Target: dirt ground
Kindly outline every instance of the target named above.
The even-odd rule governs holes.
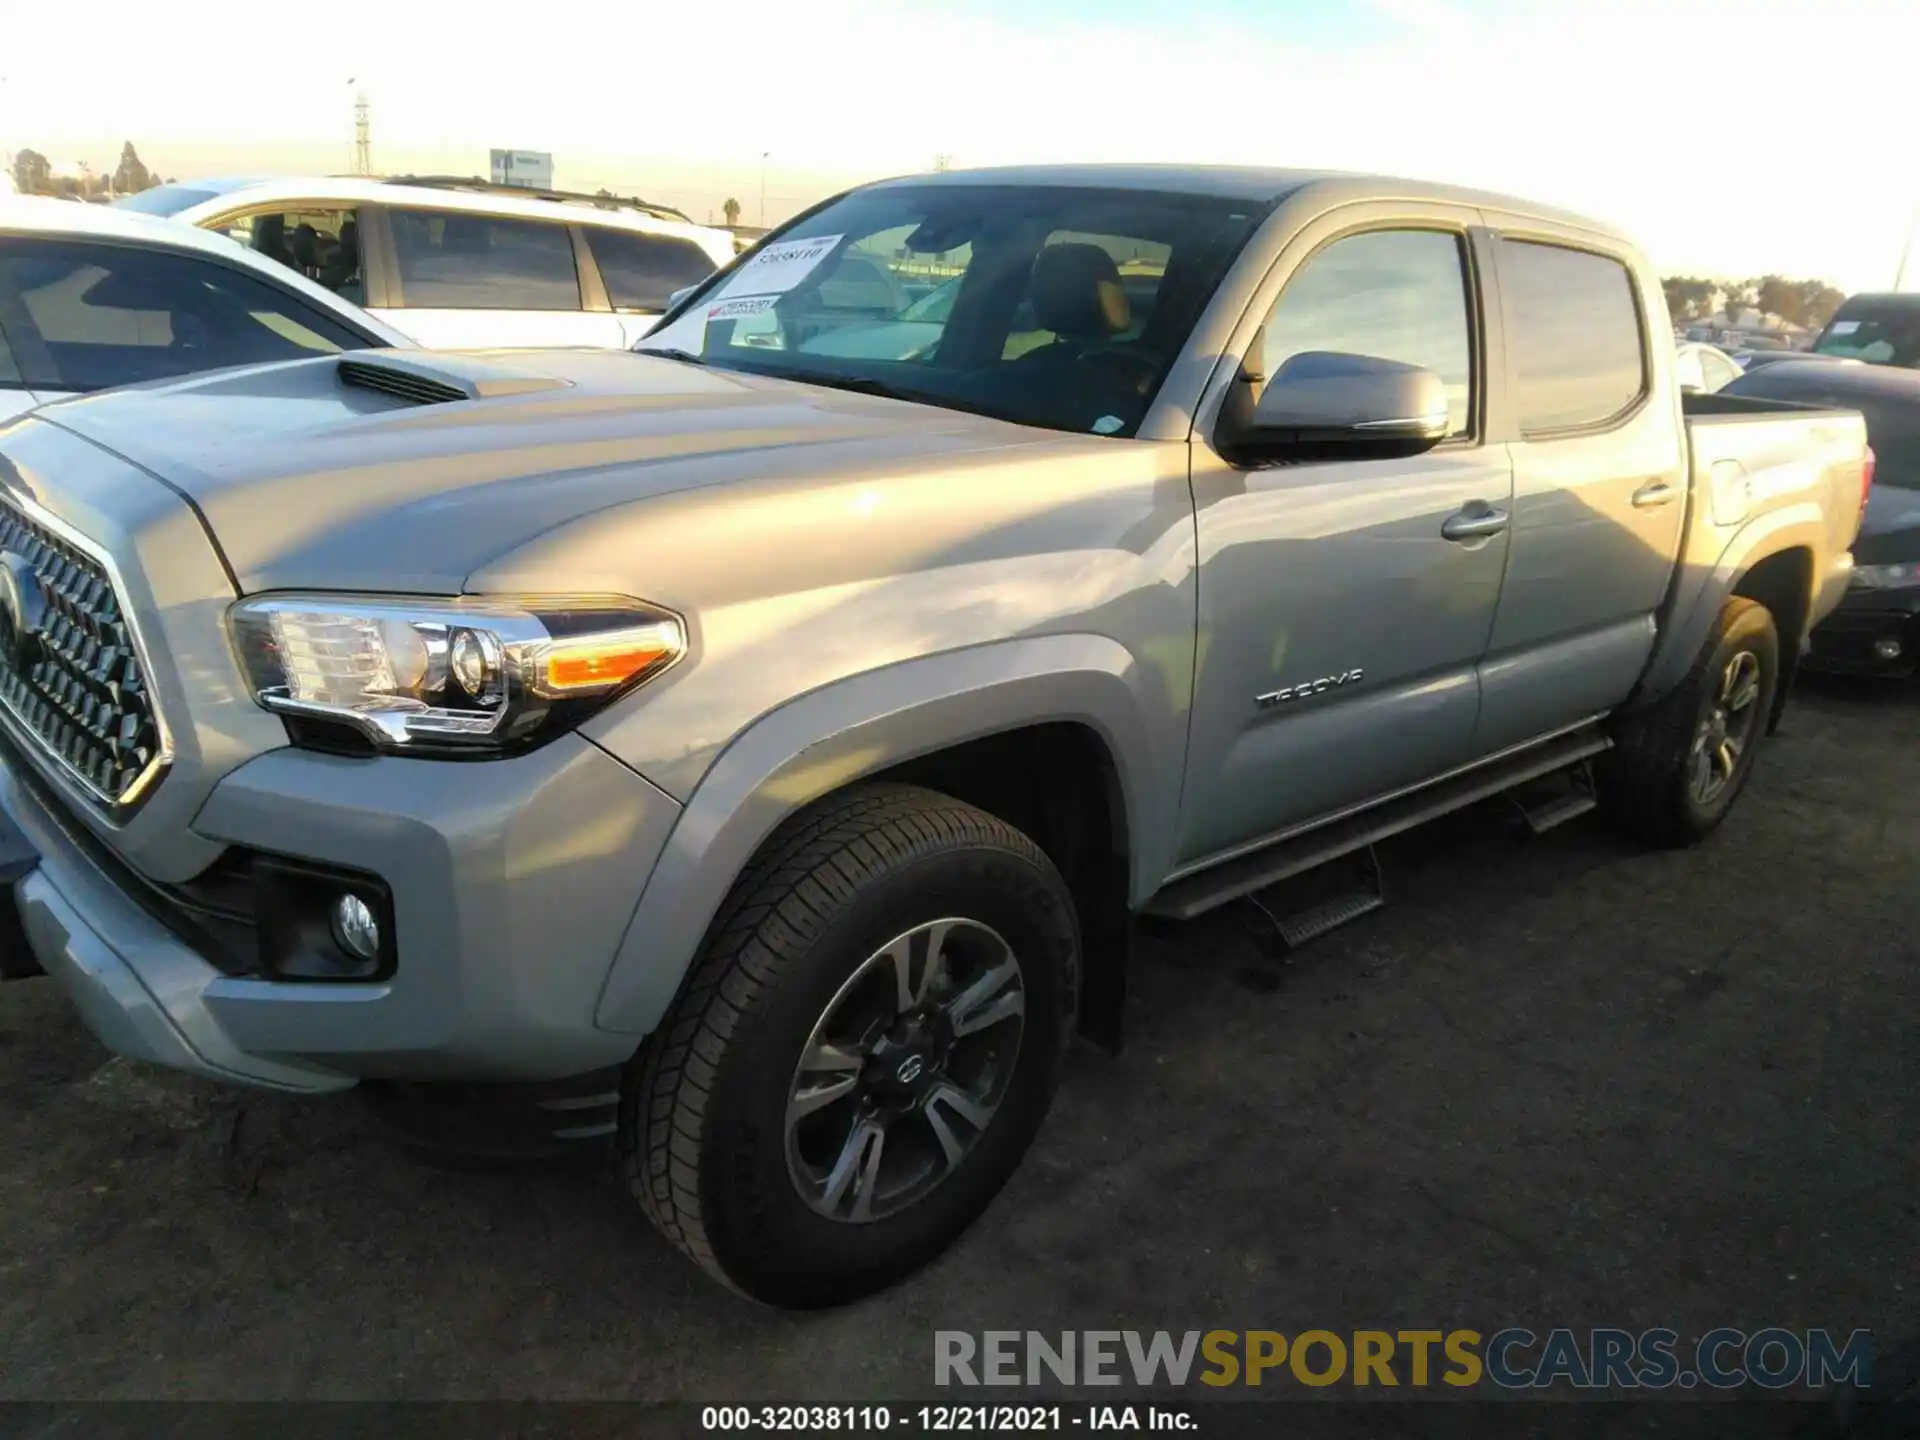
[[[0,1398],[592,1398],[869,1400],[930,1394],[934,1329],[1394,1328],[1818,1326],[1920,1336],[1920,687],[1803,689],[1728,825],[1706,846],[1680,854],[1634,854],[1584,818],[1537,839],[1516,836],[1510,810],[1487,805],[1385,849],[1389,907],[1280,962],[1251,905],[1146,936],[1121,1057],[1081,1052],[1034,1153],[983,1222],[935,1267],[884,1296],[837,1312],[792,1317],[751,1307],[704,1280],[592,1170],[476,1176],[426,1167],[396,1149],[351,1100],[301,1101],[227,1091],[109,1058],[43,979],[0,990]]]

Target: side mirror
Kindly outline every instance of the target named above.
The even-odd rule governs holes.
[[[670,293],[667,306],[669,310],[677,306],[697,287],[691,286],[682,287]]]
[[[1438,375],[1421,367],[1366,355],[1313,351],[1292,356],[1270,377],[1243,429],[1243,439],[1254,449],[1295,446],[1386,450],[1391,453],[1418,453],[1445,438],[1449,428],[1449,409],[1444,385]]]

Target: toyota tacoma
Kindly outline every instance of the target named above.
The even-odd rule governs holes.
[[[1621,832],[1658,847],[1706,837],[1741,793],[1812,625],[1844,594],[1870,464],[1858,413],[1679,393],[1660,282],[1641,252],[1612,229],[1516,200],[1409,182],[1259,169],[1064,167],[905,178],[852,190],[807,212],[678,301],[637,352],[369,352],[213,373],[55,404],[0,428],[0,854],[18,922],[6,969],[49,973],[112,1049],[215,1079],[306,1093],[360,1088],[399,1121],[492,1151],[610,1140],[637,1206],[696,1263],[749,1297],[803,1307],[869,1293],[936,1255],[984,1211],[1040,1128],[1075,1032],[1116,1043],[1135,917],[1196,915],[1481,797],[1561,778],[1556,815],[1595,805]]]

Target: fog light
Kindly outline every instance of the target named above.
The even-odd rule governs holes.
[[[332,904],[330,916],[331,929],[334,940],[348,954],[368,962],[378,960],[381,940],[378,922],[371,908],[355,894],[341,894]]]
[[[1873,647],[1874,653],[1877,658],[1884,661],[1890,661],[1898,659],[1904,651],[1900,639],[1889,637],[1882,637],[1875,641]]]

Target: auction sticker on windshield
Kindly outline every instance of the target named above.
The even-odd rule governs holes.
[[[764,314],[772,308],[778,297],[770,294],[729,300],[721,300],[701,305],[691,317],[698,326],[696,349],[704,348],[706,327],[711,323],[732,321]]]
[[[798,284],[830,254],[845,236],[839,234],[779,242],[766,246],[743,264],[720,293],[721,297],[783,294]]]

